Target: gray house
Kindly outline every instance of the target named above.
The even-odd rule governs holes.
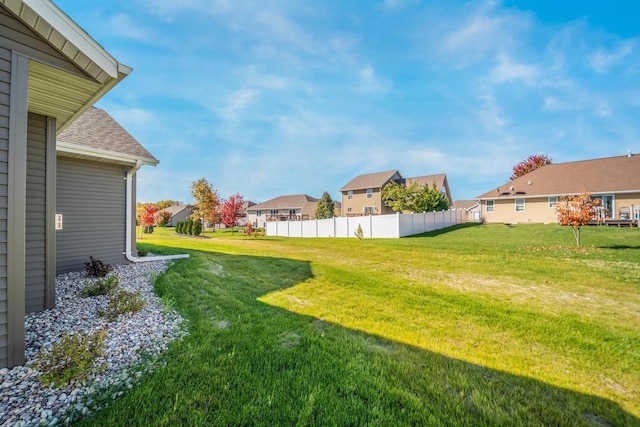
[[[25,313],[53,307],[55,303],[56,237],[55,229],[57,162],[56,135],[66,128],[94,103],[131,72],[130,68],[119,63],[81,28],[51,2],[47,0],[0,0],[0,140],[0,367],[20,365],[25,361]],[[61,179],[72,166],[61,152]],[[132,169],[122,164],[122,171],[130,176]],[[97,175],[89,180],[99,184],[101,176]],[[81,154],[66,153],[81,159]],[[120,175],[121,182],[125,182],[125,175]],[[125,236],[125,244],[132,238]],[[134,186],[130,179],[127,186]]]
[[[56,232],[56,272],[61,273],[84,268],[84,264],[90,255],[109,264],[121,264],[127,262],[126,253],[135,254],[135,209],[136,196],[135,192],[136,172],[142,165],[157,165],[158,161],[108,114],[104,110],[92,107],[57,136],[56,211],[59,226]],[[127,222],[127,213],[134,216]]]
[[[174,227],[180,221],[184,221],[191,217],[193,213],[193,206],[189,205],[176,205],[174,206],[170,206],[162,210],[171,214],[171,216],[166,226]]]

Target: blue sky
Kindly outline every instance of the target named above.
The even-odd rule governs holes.
[[[107,111],[160,160],[158,167],[144,167],[139,173],[138,200],[145,201],[172,199],[191,202],[190,184],[203,176],[225,197],[238,191],[247,200],[261,202],[280,195],[305,193],[318,198],[326,190],[339,201],[339,188],[358,174],[397,169],[406,177],[446,172],[454,199],[471,199],[507,181],[513,165],[532,154],[546,154],[558,162],[640,153],[640,3],[633,1],[430,1],[400,0],[372,1],[112,0],[108,2],[59,0],[55,3],[123,64],[133,67],[134,72],[96,104]]]

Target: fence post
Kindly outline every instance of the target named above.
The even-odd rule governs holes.
[[[333,236],[335,239],[336,235],[336,217],[333,217]]]
[[[369,218],[370,225],[369,223],[370,231],[370,238],[373,238],[373,227],[372,220],[372,216],[370,213]]]

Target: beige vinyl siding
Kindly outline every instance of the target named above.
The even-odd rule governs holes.
[[[63,229],[56,231],[56,246],[57,250],[56,269],[57,273],[84,269],[84,264],[90,256],[112,265],[126,263],[124,253],[126,241],[126,202],[125,198],[126,186],[125,178],[128,168],[124,166],[58,156],[57,175],[56,214],[63,214]]]
[[[30,113],[28,117],[27,140],[26,227],[25,233],[26,243],[25,308],[27,313],[44,310],[45,306],[46,258],[46,133],[47,129],[46,117]]]
[[[11,83],[11,51],[0,47],[0,366],[7,366],[8,362],[7,335],[7,214],[8,178],[8,149],[9,127],[9,99]]]

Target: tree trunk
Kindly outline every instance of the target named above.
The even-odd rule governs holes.
[[[580,241],[580,227],[573,227],[572,229],[575,237],[577,246],[580,246],[581,242]]]

